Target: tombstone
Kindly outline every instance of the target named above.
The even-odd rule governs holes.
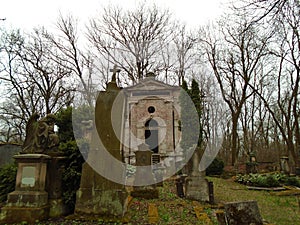
[[[67,213],[65,206],[62,201],[62,194],[61,190],[62,182],[62,174],[64,157],[62,153],[58,151],[59,138],[54,131],[55,115],[49,114],[39,120],[39,115],[35,112],[29,119],[26,126],[26,137],[19,155],[15,155],[14,157],[18,165],[15,191],[9,194],[7,202],[1,213],[1,220],[11,222],[19,222],[26,221],[30,223],[36,220],[42,220],[47,218],[50,216],[54,217],[63,215]]]
[[[210,198],[209,197],[209,187],[208,180],[204,178],[205,170],[204,172],[200,172],[199,168],[200,158],[200,152],[198,148],[197,147],[189,163],[191,163],[190,169],[188,176],[185,180],[186,181],[185,188],[186,194],[186,198],[203,202],[209,202]]]
[[[50,207],[48,200],[48,192],[46,192],[46,185],[47,165],[50,159],[49,155],[41,154],[25,154],[21,155],[17,155],[14,157],[18,165],[15,191],[8,194],[7,204],[2,208],[1,214],[0,218],[1,218],[3,222],[11,223],[15,223],[25,221],[32,223],[38,220],[42,220],[48,218]]]
[[[243,224],[248,225],[249,224],[257,225],[261,225],[263,224],[262,220],[257,203],[256,201],[246,201],[244,202],[235,202],[227,203],[224,205],[225,209],[225,214],[228,225],[239,225]]]
[[[83,165],[80,187],[77,192],[75,210],[75,217],[79,217],[81,218],[87,215],[90,218],[98,219],[99,217],[111,220],[118,220],[122,218],[126,211],[128,194],[123,184],[115,183],[97,172],[98,168],[104,170],[105,174],[119,170],[111,164],[110,164],[105,155],[108,154],[121,162],[122,159],[120,147],[120,142],[118,136],[121,132],[121,124],[117,124],[113,129],[111,118],[112,113],[114,114],[114,118],[121,121],[122,115],[122,103],[118,104],[119,109],[113,112],[112,111],[113,104],[120,90],[120,89],[116,84],[115,70],[114,72],[112,81],[107,86],[106,91],[100,92],[96,102],[95,117],[95,126],[92,133],[90,148],[86,162]],[[115,173],[119,180],[125,180],[125,174]]]
[[[135,179],[133,183],[135,185],[141,181],[143,181],[143,183],[148,183],[153,185],[139,186],[134,186],[134,191],[130,194],[134,197],[144,198],[147,199],[158,198],[158,191],[156,188],[154,175],[153,175],[151,167],[152,157],[152,152],[147,144],[142,144],[138,146],[138,151],[135,152],[136,158],[136,173],[134,179]]]
[[[289,164],[289,158],[286,156],[282,156],[280,159],[280,169],[281,173],[289,175],[290,171]]]
[[[250,153],[249,156],[249,160],[246,164],[246,173],[248,174],[253,173],[257,173],[258,171],[257,165],[258,165],[255,154],[254,153]]]
[[[3,165],[13,163],[13,157],[14,155],[19,153],[21,150],[22,149],[20,145],[7,143],[3,143],[5,144],[0,144],[0,167],[5,166]]]

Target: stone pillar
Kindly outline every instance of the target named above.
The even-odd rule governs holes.
[[[138,197],[148,199],[154,198],[158,198],[158,191],[156,188],[154,176],[151,169],[152,153],[152,152],[147,144],[142,144],[138,146],[139,150],[135,152],[136,156],[136,173],[134,179],[134,189],[132,193],[130,194],[134,197]],[[143,183],[148,183],[153,185],[141,186],[135,186],[140,182],[138,181],[143,181]]]
[[[3,221],[7,223],[15,223],[25,221],[32,223],[38,220],[42,220],[48,218],[49,214],[48,194],[46,191],[47,164],[51,157],[47,155],[41,154],[23,154],[14,156],[18,166],[15,191],[9,194],[8,193],[8,198],[7,203],[2,209],[0,217],[0,221]]]
[[[186,198],[203,202],[208,202],[209,200],[209,191],[208,180],[204,178],[205,174],[205,172],[200,172],[199,168],[200,158],[200,154],[198,149],[196,149],[194,153],[190,162],[191,162],[191,170],[188,175],[189,176],[185,179],[186,181],[185,187],[186,193]]]
[[[80,187],[77,192],[75,209],[75,213],[74,217],[99,219],[100,218],[106,219],[110,221],[119,221],[125,214],[127,207],[127,200],[128,194],[123,184],[114,182],[106,178],[104,174],[100,174],[96,171],[102,170],[105,173],[113,173],[118,176],[118,180],[125,182],[125,174],[118,173],[123,169],[117,168],[111,164],[107,155],[108,155],[122,162],[119,137],[121,137],[123,110],[123,102],[119,102],[115,104],[118,108],[112,112],[113,105],[121,89],[117,87],[115,80],[114,80],[108,84],[106,91],[100,92],[96,102],[95,117],[95,126],[93,130],[87,161],[83,165]],[[112,124],[112,114],[116,123],[115,128]]]

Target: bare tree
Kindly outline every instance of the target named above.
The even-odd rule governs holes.
[[[4,50],[2,57],[3,70],[0,78],[5,85],[6,97],[6,103],[2,104],[1,111],[3,116],[11,121],[10,125],[15,128],[13,129],[19,132],[20,139],[23,137],[25,124],[28,118],[36,111],[42,115],[56,112],[63,107],[71,104],[73,97],[73,90],[70,78],[71,72],[60,64],[55,62],[59,59],[53,57],[57,54],[57,49],[48,41],[44,38],[45,30],[41,29],[34,30],[33,34],[21,36],[19,32],[15,32],[7,33],[4,38],[5,40]]]
[[[111,6],[104,9],[104,14],[99,18],[92,19],[88,28],[88,36],[91,43],[96,47],[98,54],[106,60],[113,64],[116,64],[125,71],[128,77],[124,77],[128,83],[132,82],[135,83],[142,79],[150,69],[155,71],[161,63],[157,61],[160,48],[164,48],[171,38],[172,30],[170,26],[171,21],[169,12],[166,10],[159,10],[156,6],[148,7],[141,5],[131,11],[125,11],[117,7],[113,7]]]
[[[257,2],[251,1],[245,6],[243,10],[247,9],[249,14],[256,10],[259,12],[255,17],[255,22],[260,22],[264,20],[268,21],[268,29],[274,30],[275,35],[275,39],[272,45],[273,47],[271,54],[274,58],[274,67],[276,66],[275,72],[273,76],[274,83],[277,91],[269,101],[264,95],[259,94],[259,91],[253,87],[253,88],[262,99],[265,105],[269,111],[286,145],[287,150],[286,154],[291,154],[296,167],[300,167],[299,151],[300,151],[299,98],[300,66],[300,38],[299,34],[300,30],[300,4],[298,0],[274,1],[268,1],[267,0]]]
[[[272,35],[259,32],[257,28],[251,25],[251,20],[250,20],[242,14],[232,14],[232,15],[219,23],[220,32],[219,37],[214,38],[207,34],[201,38],[208,62],[209,62],[219,85],[222,96],[229,108],[231,113],[231,143],[231,155],[232,165],[235,165],[237,161],[239,153],[238,142],[238,130],[239,118],[246,100],[254,93],[249,87],[250,82],[254,80],[261,60],[267,53],[267,44]]]
[[[47,33],[46,37],[57,49],[60,54],[55,54],[56,63],[60,64],[64,67],[69,69],[72,73],[74,78],[79,80],[80,84],[78,87],[83,86],[81,90],[76,90],[82,93],[88,105],[92,106],[94,105],[96,92],[95,87],[96,85],[91,81],[99,77],[104,78],[102,69],[103,65],[99,67],[95,66],[95,58],[90,51],[86,52],[81,50],[83,43],[80,44],[79,39],[79,35],[77,31],[78,27],[78,24],[76,19],[70,15],[65,17],[60,14],[57,23],[58,35],[55,35]],[[98,71],[97,77],[94,76]],[[107,83],[107,80],[104,80],[104,83]],[[100,70],[96,69],[100,67]]]
[[[190,69],[196,60],[196,53],[195,48],[197,43],[197,39],[193,33],[188,33],[186,30],[186,26],[184,25],[179,28],[179,32],[175,34],[174,39],[176,55],[176,67],[177,67],[176,71],[178,78],[179,85],[181,85],[181,81],[184,79],[185,73],[186,73],[188,69]]]

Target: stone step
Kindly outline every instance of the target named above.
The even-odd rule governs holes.
[[[155,204],[153,203],[149,203],[148,206],[148,220],[150,224],[154,224],[158,222],[159,219],[158,210]]]

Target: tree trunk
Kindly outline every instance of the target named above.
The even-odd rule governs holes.
[[[238,115],[234,114],[232,116],[232,143],[231,147],[232,159],[232,163],[231,161],[232,166],[236,166],[235,165],[237,161],[238,151],[237,147],[238,145],[237,146],[238,135],[237,131],[238,121]]]

